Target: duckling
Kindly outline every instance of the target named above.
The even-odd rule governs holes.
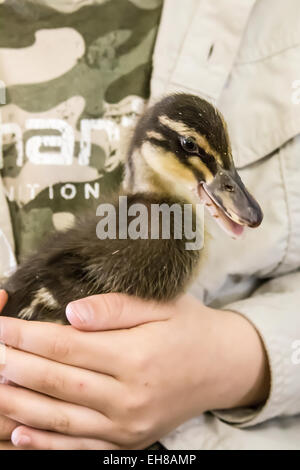
[[[199,203],[203,204],[224,230],[232,236],[237,237],[241,235],[245,226],[256,227],[261,223],[263,216],[260,206],[244,186],[235,168],[226,125],[221,113],[210,103],[194,95],[181,93],[170,95],[148,108],[137,124],[130,144],[125,165],[125,173],[122,193],[103,202],[114,209],[108,218],[114,216],[119,229],[122,209],[119,196],[127,196],[128,214],[136,203],[147,209],[139,224],[149,227],[151,219],[150,210],[153,205],[165,205],[170,208],[177,203],[181,208],[186,204],[193,206],[191,226],[196,227],[196,208]],[[159,221],[158,237],[145,236],[140,238],[128,238],[128,225],[133,219],[132,212],[122,237],[118,229],[114,238],[96,237],[96,230],[99,217],[93,212],[78,217],[73,227],[65,231],[52,234],[42,245],[39,250],[28,258],[8,280],[3,287],[10,295],[2,315],[32,320],[66,323],[65,308],[70,301],[92,295],[113,292],[118,292],[163,302],[173,300],[186,290],[197,270],[201,256],[201,249],[190,250],[186,249],[187,236],[177,237],[178,222],[171,213],[171,230],[168,239],[163,236],[163,222]],[[152,235],[148,227],[145,234]]]

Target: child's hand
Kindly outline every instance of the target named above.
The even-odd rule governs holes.
[[[13,445],[10,443],[1,442],[1,441],[10,440],[10,437],[12,432],[18,425],[18,423],[12,420],[0,415],[0,450],[10,449]],[[0,290],[0,313],[7,301],[8,297],[7,293],[3,290]],[[2,380],[4,380],[0,375],[0,385]]]
[[[0,337],[8,346],[6,364],[0,368],[2,375],[20,386],[0,385],[0,414],[24,424],[13,431],[11,440],[18,448],[33,449],[143,449],[191,417],[200,415],[203,411],[253,405],[264,401],[268,395],[269,382],[266,357],[258,334],[249,321],[238,314],[209,308],[190,296],[184,296],[171,303],[159,304],[117,294],[105,294],[86,298],[72,303],[66,311],[72,326],[66,326],[0,317]]]

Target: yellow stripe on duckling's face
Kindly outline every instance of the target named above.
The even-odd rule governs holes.
[[[162,148],[154,145],[147,141],[142,144],[141,153],[148,167],[148,171],[153,172],[148,175],[148,180],[151,184],[151,190],[157,191],[159,193],[171,193],[193,202],[194,194],[198,184],[197,179],[192,169],[181,163],[173,153]],[[136,175],[138,180],[141,175]]]
[[[147,141],[143,143],[141,148],[141,152],[145,160],[152,169],[159,175],[163,176],[168,181],[175,181],[178,183],[185,183],[194,185],[197,180],[191,168],[181,163],[176,156],[171,151],[167,151],[160,147],[150,144],[152,143]]]

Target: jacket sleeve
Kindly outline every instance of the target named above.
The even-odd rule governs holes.
[[[280,276],[265,283],[249,298],[232,303],[225,306],[226,310],[234,311],[244,316],[252,323],[259,333],[264,344],[269,362],[271,377],[271,385],[269,397],[262,406],[255,408],[227,410],[219,410],[214,412],[215,415],[228,423],[235,424],[241,427],[251,426],[275,417],[295,415],[300,413],[300,271]]]
[[[164,4],[153,57],[153,69],[151,83],[151,98],[155,99],[164,94],[180,90],[189,93],[199,94],[213,101],[217,101],[227,81],[240,45],[247,22],[256,0],[220,0],[213,2],[209,0],[164,0]]]
[[[2,279],[9,276],[11,272],[15,269],[16,265],[15,252],[15,248],[12,225],[9,209],[7,204],[3,182],[0,175],[0,284]]]

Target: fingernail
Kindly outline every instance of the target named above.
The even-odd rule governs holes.
[[[80,301],[81,300],[73,302],[72,302],[67,305],[66,310],[66,315],[70,322],[72,322],[72,317],[76,319],[77,318],[80,322],[85,324],[88,323],[92,322],[94,313],[93,314],[93,310],[88,302]]]
[[[27,446],[31,443],[31,439],[29,436],[25,435],[20,435],[14,436],[14,434],[12,434],[12,442],[15,446],[19,447],[20,446]]]

